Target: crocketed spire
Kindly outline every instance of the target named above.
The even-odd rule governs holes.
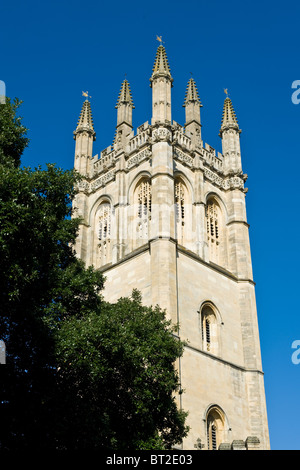
[[[239,127],[236,115],[230,98],[227,96],[225,99],[223,109],[223,113],[221,126],[220,133],[221,137],[223,131],[230,128],[234,129],[240,133],[241,131]]]
[[[124,79],[123,83],[122,83],[118,99],[116,106],[116,108],[119,108],[121,105],[126,104],[130,106],[134,109],[135,107],[132,98],[129,82],[125,79]]]
[[[173,79],[170,72],[170,69],[166,53],[165,48],[163,45],[159,45],[157,51],[155,60],[150,81],[152,82],[153,79],[159,76],[164,76],[168,78],[173,82]]]
[[[95,131],[94,131],[91,107],[90,103],[88,99],[86,99],[83,104],[79,118],[77,126],[75,133],[77,133],[81,131],[88,131],[94,135],[95,135]]]
[[[191,102],[198,103],[199,106],[202,107],[202,105],[200,101],[196,84],[193,78],[191,77],[188,83],[186,91],[185,98],[184,102],[183,107],[185,107]]]

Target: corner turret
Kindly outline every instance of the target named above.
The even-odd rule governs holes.
[[[201,128],[200,109],[202,106],[194,79],[191,77],[188,83],[184,102],[183,107],[185,107],[185,132],[191,139],[194,147],[202,147],[201,132]]]
[[[121,88],[116,106],[117,112],[117,123],[115,140],[114,145],[115,148],[125,147],[126,141],[126,137],[131,133],[132,129],[132,111],[135,107],[132,98],[129,82],[125,78],[122,83]]]
[[[87,98],[83,103],[76,130],[73,132],[76,143],[75,148],[75,159],[74,168],[80,173],[86,177],[89,173],[89,163],[92,157],[93,147],[93,143],[96,139],[96,134],[94,130],[90,103]]]
[[[171,88],[173,83],[173,79],[170,72],[170,69],[164,45],[160,44],[157,50],[155,61],[153,68],[152,75],[150,79],[150,85],[152,89],[152,124],[159,123],[171,123]]]
[[[239,127],[236,115],[230,98],[227,96],[224,101],[223,112],[221,127],[219,134],[222,140],[222,152],[224,156],[224,172],[228,174],[229,173],[236,174],[242,171],[241,157],[240,142],[240,135],[241,131]],[[225,92],[227,93],[227,89]]]

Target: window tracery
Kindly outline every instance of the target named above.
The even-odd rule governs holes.
[[[205,213],[206,219],[206,237],[208,246],[209,260],[217,264],[227,267],[227,240],[226,229],[224,221],[224,215],[218,202],[214,197],[213,197],[208,200],[206,207]]]
[[[147,240],[149,235],[149,225],[151,218],[151,207],[152,203],[151,184],[149,180],[143,179],[139,184],[136,190],[137,204],[137,240]]]
[[[217,318],[213,308],[210,303],[206,303],[202,308],[200,313],[201,315],[201,327],[202,345],[202,349],[215,355],[219,354],[219,346],[218,327]]]
[[[183,243],[184,237],[185,215],[186,217],[185,210],[185,188],[183,183],[179,180],[178,179],[175,183],[175,209],[176,231],[176,236],[177,240],[181,243]]]
[[[224,427],[225,419],[223,413],[217,406],[213,406],[209,411],[206,418],[207,426],[207,446],[208,450],[218,450],[218,449],[224,438]]]
[[[111,255],[110,257],[111,249],[111,223],[112,213],[111,204],[107,202],[104,202],[100,205],[97,216],[98,220],[98,231],[97,229],[98,236],[99,260],[100,266],[106,264],[110,261]]]

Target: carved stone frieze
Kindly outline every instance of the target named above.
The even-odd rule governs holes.
[[[143,161],[151,157],[152,154],[150,148],[147,148],[145,149],[133,156],[128,159],[127,164],[127,169],[129,169],[136,165],[140,164]]]
[[[192,157],[178,149],[174,147],[174,158],[178,160],[189,167],[192,168],[194,164],[194,161]]]
[[[207,168],[204,168],[204,176],[210,181],[214,183],[214,184],[222,189],[226,190],[231,189],[240,189],[246,192],[244,189],[244,179],[237,175],[224,178]]]
[[[207,179],[215,184],[220,187],[223,187],[224,185],[224,178],[223,178],[216,173],[207,168],[204,168],[204,175]]]
[[[100,187],[103,186],[109,182],[113,180],[114,180],[116,171],[114,168],[98,178],[90,184],[90,190],[91,192],[94,191]]]

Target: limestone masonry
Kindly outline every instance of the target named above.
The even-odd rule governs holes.
[[[178,406],[189,412],[187,423],[191,430],[182,443],[182,449],[269,449],[269,437],[256,306],[245,199],[246,190],[244,184],[247,178],[242,169],[240,146],[240,130],[230,97],[225,98],[220,134],[222,141],[222,155],[202,141],[200,113],[201,104],[195,82],[192,77],[188,82],[184,102],[186,120],[183,127],[171,119],[171,90],[173,82],[164,46],[159,44],[150,81],[152,92],[152,120],[139,126],[135,135],[132,125],[133,100],[128,80],[123,81],[117,103],[117,123],[114,144],[102,151],[100,157],[93,155],[93,143],[96,138],[89,99],[84,101],[74,137],[76,143],[75,154],[75,167],[84,177],[74,203],[74,215],[82,218],[75,250],[86,266],[93,265],[104,273],[106,279],[104,297],[112,303],[122,296],[130,296],[134,287],[141,291],[144,305],[160,305],[174,323],[179,322],[179,337],[188,342],[183,356],[177,365],[184,393],[178,397]]]

